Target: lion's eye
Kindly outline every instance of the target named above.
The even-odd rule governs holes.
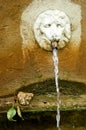
[[[61,24],[56,24],[57,27],[61,27]]]
[[[51,24],[46,24],[45,27],[47,28],[51,26]]]
[[[63,28],[65,26],[62,24],[56,24],[57,27],[59,27]]]
[[[52,26],[50,25],[52,24],[48,24],[48,27]]]

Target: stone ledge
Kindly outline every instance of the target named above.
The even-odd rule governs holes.
[[[30,106],[22,106],[20,105],[22,112],[35,112],[50,111],[56,111],[57,107],[56,93],[52,93],[50,94],[42,95],[38,95],[34,96],[33,100],[31,102],[29,105]],[[80,95],[76,96],[72,95],[61,95],[61,110],[63,111],[72,110],[70,111],[77,110],[86,110],[86,95]],[[9,97],[5,98],[0,98],[0,113],[6,113],[10,107],[11,107],[14,102],[14,97]]]

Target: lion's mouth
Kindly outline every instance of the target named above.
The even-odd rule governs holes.
[[[59,40],[55,40],[51,42],[51,46],[54,50],[55,47],[57,50],[58,46]]]

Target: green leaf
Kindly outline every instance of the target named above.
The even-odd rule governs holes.
[[[16,115],[16,109],[13,107],[8,110],[7,115],[8,120],[13,121],[17,121],[12,118]]]

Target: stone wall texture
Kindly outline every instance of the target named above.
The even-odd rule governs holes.
[[[28,85],[34,83],[43,81],[49,79],[53,79],[54,77],[52,54],[51,52],[48,52],[42,49],[37,45],[35,47],[28,51],[28,54],[27,59],[25,63],[24,62],[22,54],[22,39],[20,35],[20,29],[21,15],[24,10],[32,1],[33,0],[0,0],[0,96],[4,96],[15,93],[18,89],[25,85]],[[81,6],[81,14],[82,18],[81,23],[81,42],[78,51],[74,49],[72,47],[70,51],[70,45],[69,45],[64,49],[59,51],[59,78],[63,80],[73,81],[86,83],[86,15],[86,1],[84,0],[72,0],[72,2],[77,4]]]

